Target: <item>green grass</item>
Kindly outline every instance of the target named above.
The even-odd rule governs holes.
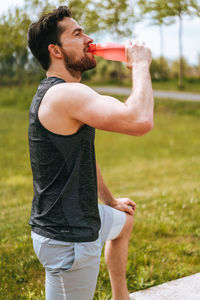
[[[200,130],[200,103],[181,102],[162,100],[156,100],[155,113],[155,125],[152,132],[142,137],[133,137],[101,131],[97,131],[96,140],[97,159],[106,182],[115,196],[128,196],[137,203],[137,210],[135,216],[135,224],[129,248],[129,256],[127,272],[128,286],[131,292],[195,273],[200,271],[200,223],[199,219],[200,205],[200,158],[199,154],[200,144],[199,134]],[[26,89],[0,92],[6,96],[10,93],[19,100],[17,105],[8,105],[1,96],[0,121],[0,261],[0,299],[32,299],[37,300],[44,299],[44,270],[37,260],[33,251],[28,223],[33,193],[31,172],[29,160],[27,132],[28,124],[28,113],[27,109],[33,88]],[[103,300],[110,299],[111,293],[107,270],[102,256],[100,273],[94,300]]]
[[[200,79],[194,79],[196,80],[185,79],[184,82],[184,88],[180,90],[178,86],[178,79],[172,79],[174,80],[157,81],[153,81],[152,84],[154,90],[158,90],[173,91],[185,92],[200,93]],[[104,86],[108,85],[111,86],[115,86],[130,87],[133,85],[132,84],[131,80],[124,80],[123,82],[114,80],[110,80],[109,82],[105,82],[105,80],[95,81],[89,80],[91,81],[86,81],[84,82],[90,86]]]
[[[192,79],[194,80],[187,78],[184,81],[184,87],[181,91],[178,86],[178,81],[177,79],[162,81],[153,81],[152,86],[153,84],[153,89],[158,90],[175,91],[189,92],[200,93],[200,78],[198,79]]]
[[[37,86],[37,84],[33,84],[31,85],[15,86],[5,87],[1,87],[0,90],[0,107],[14,107],[22,110],[26,109],[27,110],[29,108],[30,102],[36,90]]]

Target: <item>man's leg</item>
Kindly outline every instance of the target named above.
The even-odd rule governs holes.
[[[101,242],[100,238],[95,241],[91,242],[73,243],[63,242],[43,237],[39,235],[32,233],[33,240],[33,244],[36,255],[46,270],[46,282],[45,286],[46,292],[46,300],[92,300],[94,295],[98,275],[101,252]]]
[[[96,285],[99,269],[99,265],[98,260],[96,263],[82,268],[70,271],[60,270],[58,273],[46,270],[46,300],[92,300],[95,292]]]
[[[113,240],[107,241],[105,247],[105,259],[108,267],[112,290],[114,300],[129,300],[129,295],[126,282],[126,267],[128,255],[128,245],[133,225],[134,220],[133,216],[126,214],[126,222],[121,232],[117,238]]]

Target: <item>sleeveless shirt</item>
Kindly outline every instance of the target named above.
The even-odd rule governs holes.
[[[38,112],[40,104],[44,96],[48,89],[57,84],[66,82],[58,77],[50,77],[43,80],[40,84],[31,104],[29,114],[29,130],[28,128],[30,158],[33,177],[34,196],[32,203],[31,215],[29,223],[32,227],[32,231],[45,237],[62,241],[73,242],[87,242],[97,240],[100,227],[100,219],[98,209],[97,182],[94,140],[95,140],[95,129],[85,124],[75,133],[71,135],[62,135],[51,132],[42,125],[38,117]]]

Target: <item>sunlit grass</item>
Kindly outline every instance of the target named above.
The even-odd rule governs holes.
[[[137,210],[135,216],[135,224],[129,248],[129,258],[127,271],[128,287],[131,292],[191,274],[200,272],[200,223],[199,219],[200,207],[200,141],[199,137],[200,127],[199,119],[200,113],[200,103],[195,103],[164,101],[156,101],[155,125],[152,132],[142,137],[133,137],[101,131],[97,131],[96,140],[97,159],[106,182],[115,197],[128,196],[137,203]],[[28,112],[25,105],[2,107],[0,111],[0,239],[0,299],[36,299],[40,300],[44,299],[44,271],[34,255],[30,235],[30,228],[28,224],[33,193],[31,172],[29,160],[27,131],[28,127]],[[102,256],[101,263],[101,268],[94,300],[105,300],[111,298],[111,293],[107,270]],[[30,101],[27,95],[22,102]]]
[[[200,126],[198,120],[200,104],[190,106],[188,103],[179,104],[175,102],[165,101],[157,101],[156,109],[155,125],[153,131],[144,137],[135,138],[108,133],[99,132],[97,136],[97,157],[105,179],[113,192],[117,196],[128,196],[137,203],[137,209],[135,217],[135,224],[129,249],[128,276],[129,291],[133,291],[142,289],[200,271],[200,223],[199,219],[200,205],[200,160],[199,149],[200,145],[199,134]],[[108,275],[102,260],[104,274],[99,277],[98,286],[100,290],[107,285],[109,289]],[[96,299],[109,299],[106,295],[102,298],[97,290]]]

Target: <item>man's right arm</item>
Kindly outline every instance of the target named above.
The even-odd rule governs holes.
[[[60,85],[60,97],[62,97],[65,104],[65,108],[68,116],[72,119],[78,120],[95,128],[99,129],[127,134],[137,136],[143,135],[152,129],[153,125],[153,118],[154,100],[149,69],[151,61],[151,55],[150,50],[142,45],[134,45],[130,45],[126,48],[128,61],[127,67],[132,68],[132,76],[133,86],[131,94],[124,104],[115,98],[101,95],[85,85],[78,83],[69,83]]]

